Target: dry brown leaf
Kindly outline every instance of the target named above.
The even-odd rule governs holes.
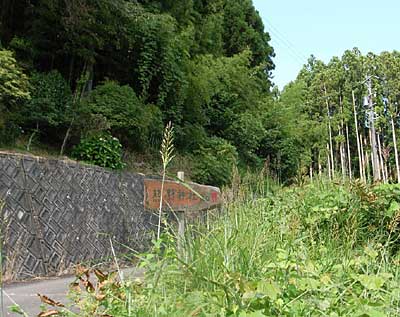
[[[89,278],[89,269],[85,267],[80,264],[78,264],[77,266],[76,264],[75,272],[76,272],[75,274],[79,277],[84,276],[82,275],[86,275],[87,278]]]
[[[108,280],[105,280],[105,281],[98,283],[98,288],[99,290],[103,289],[106,285],[110,283]]]
[[[102,282],[108,278],[108,274],[104,274],[103,272],[98,269],[95,269],[94,272],[99,281]]]
[[[43,317],[56,316],[60,314],[60,312],[56,310],[49,310],[45,312],[40,312],[42,313],[38,314],[38,317]]]
[[[88,280],[82,280],[82,283],[88,292],[93,292],[95,289],[92,283]]]
[[[97,296],[96,294],[96,299],[99,301],[101,301],[106,298],[106,295],[102,294],[98,294]]]
[[[42,302],[51,306],[60,307],[64,307],[66,306],[59,302],[57,302],[44,295],[38,294],[37,294],[40,298]]]

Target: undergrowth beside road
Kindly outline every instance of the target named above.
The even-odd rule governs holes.
[[[176,250],[176,242],[172,229],[155,242],[150,253],[135,256],[140,258],[140,266],[146,269],[144,281],[120,281],[116,274],[106,275],[98,271],[94,272],[98,282],[94,285],[87,280],[90,271],[80,270],[81,281],[72,288],[71,295],[81,312],[77,315],[64,309],[63,316],[235,316],[245,317],[272,316],[400,316],[400,185],[369,186],[358,182],[338,184],[322,180],[296,187],[268,189],[263,180],[254,186],[240,184],[229,196],[220,213],[205,224],[192,225],[188,228],[183,255]]]

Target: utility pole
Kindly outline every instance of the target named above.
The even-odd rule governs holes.
[[[366,82],[368,89],[369,112],[370,133],[371,141],[372,161],[373,175],[374,181],[378,181],[381,180],[380,166],[379,161],[377,149],[377,143],[375,125],[375,115],[373,99],[372,85],[371,76],[367,76]]]

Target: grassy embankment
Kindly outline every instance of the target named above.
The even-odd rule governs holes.
[[[81,312],[80,316],[253,316],[400,316],[400,310],[400,185],[367,186],[358,182],[338,184],[322,180],[300,186],[286,188],[272,187],[262,178],[254,185],[243,184],[253,182],[243,181],[227,194],[221,214],[204,224],[191,225],[187,232],[184,252],[177,252],[173,232],[164,234],[163,238],[156,242],[151,252],[137,256],[147,272],[144,281],[125,281],[119,284],[117,274],[105,276],[99,271],[95,272],[99,282],[92,287],[86,282],[75,285],[73,295]],[[83,282],[87,272],[82,269]],[[66,311],[65,316],[75,316]]]

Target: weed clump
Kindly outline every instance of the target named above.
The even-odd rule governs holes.
[[[397,250],[400,230],[398,220],[399,210],[398,185],[369,186],[357,183],[336,184],[322,180],[296,187],[266,190],[265,180],[259,179],[263,184],[251,187],[262,191],[243,196],[248,185],[239,185],[234,192],[240,193],[240,199],[235,199],[235,195],[225,204],[221,214],[205,225],[194,225],[187,229],[184,258],[177,251],[174,234],[166,232],[154,243],[151,252],[140,255],[140,266],[145,269],[145,278],[139,282],[132,281],[116,284],[100,294],[98,288],[74,293],[83,316],[92,316],[236,316],[244,317],[265,316],[400,316],[400,255]]]

